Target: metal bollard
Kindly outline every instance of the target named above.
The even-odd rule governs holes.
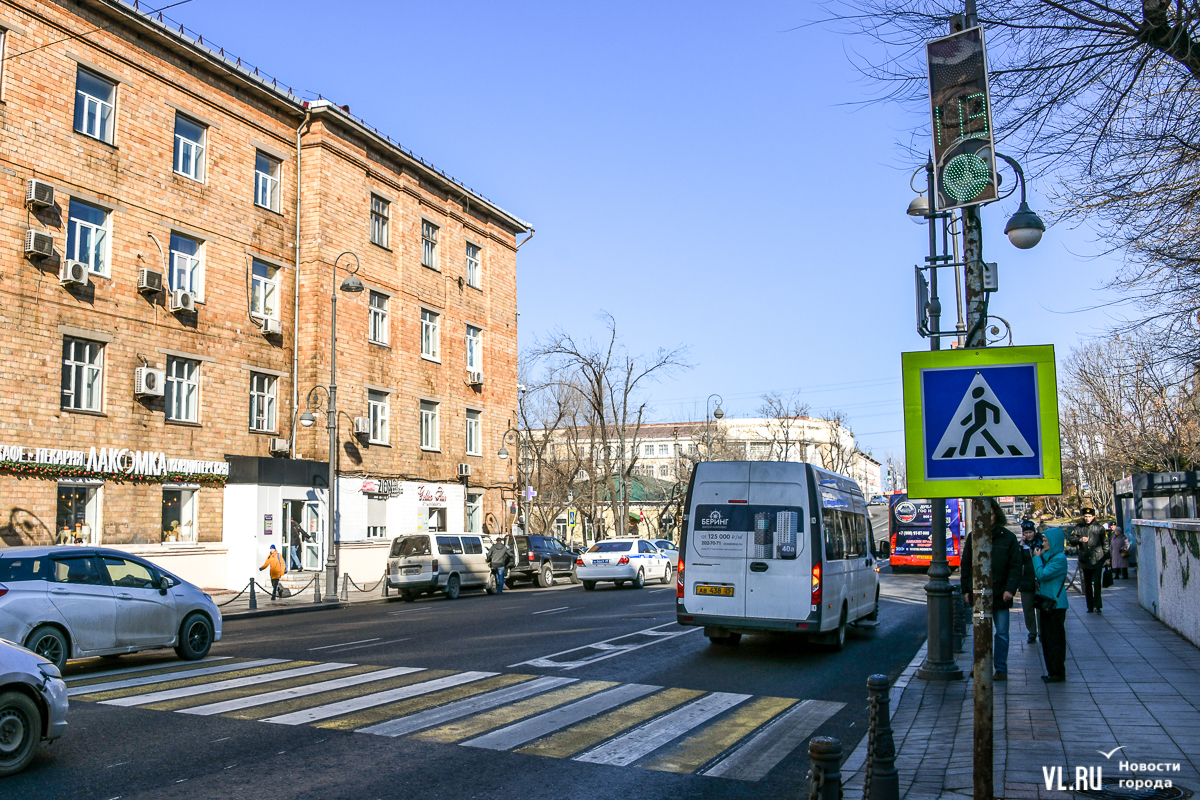
[[[870,709],[868,752],[863,793],[864,800],[899,800],[899,781],[895,763],[896,752],[890,718],[890,682],[885,674],[870,675],[867,681]]]
[[[382,588],[381,591],[381,596],[388,597],[388,573],[385,567],[381,583]]]
[[[350,582],[348,572],[343,574],[341,591],[340,596],[340,600],[344,602],[348,602],[348,588]]]
[[[322,603],[322,597],[320,583],[320,573],[318,572],[314,574],[314,603]]]
[[[809,793],[809,800],[842,800],[843,796],[842,792],[840,767],[842,759],[842,746],[838,739],[831,737],[814,737],[809,740],[808,750],[811,764],[808,776],[810,784]]]
[[[253,611],[257,609],[257,604],[255,590],[255,580],[252,576],[249,583],[250,594],[249,601],[249,610]]]

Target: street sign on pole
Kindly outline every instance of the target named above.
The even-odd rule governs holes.
[[[997,199],[997,183],[985,48],[982,28],[974,27],[927,43],[927,52],[933,137],[933,152],[935,187],[932,198],[935,210],[940,211],[990,202]]]
[[[1061,465],[1054,353],[1052,345],[902,353],[908,488],[910,496],[931,498],[988,497],[1003,495],[1056,495],[1061,493]]]

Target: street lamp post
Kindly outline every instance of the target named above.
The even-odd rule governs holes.
[[[365,287],[356,274],[360,268],[357,256],[353,252],[347,251],[338,255],[332,265],[331,298],[331,311],[330,382],[328,387],[315,387],[310,391],[306,400],[307,409],[299,420],[304,427],[311,427],[316,421],[314,411],[320,411],[320,390],[324,391],[327,398],[326,416],[329,439],[328,466],[328,493],[327,510],[325,580],[325,602],[337,602],[337,574],[338,564],[335,529],[338,496],[336,470],[338,443],[337,388],[336,379],[337,325],[337,290],[349,293],[361,293]],[[355,260],[354,269],[344,268],[349,273],[338,288],[336,279],[339,259],[348,255]]]
[[[713,398],[716,398],[717,404],[715,411],[712,411],[711,417],[719,421],[723,418],[724,414],[722,407],[723,399],[720,395],[714,393],[707,398],[706,405],[706,442],[705,461],[711,461],[711,444],[710,421],[710,415],[709,411]]]
[[[506,459],[511,455],[503,443],[511,441],[517,447],[517,452],[515,465],[518,485],[524,483],[521,467],[520,446],[520,433],[516,427],[509,427],[502,436],[502,445],[497,455],[501,460]],[[526,519],[526,532],[528,532],[528,517],[523,506],[524,489],[517,493],[518,517]]]

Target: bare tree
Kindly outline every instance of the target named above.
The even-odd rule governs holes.
[[[851,427],[848,416],[846,412],[831,410],[823,418],[831,424],[829,442],[818,445],[821,455],[823,468],[845,475],[850,473],[860,452],[855,435]]]
[[[551,532],[557,519],[572,503],[579,474],[584,465],[584,452],[579,440],[582,404],[578,393],[562,383],[534,381],[527,373],[522,376],[522,383],[527,387],[520,400],[519,409],[522,440],[519,456],[530,468],[526,474],[538,493],[528,506],[530,532]]]
[[[901,456],[897,456],[893,454],[889,454],[886,458],[885,462],[886,476],[890,476],[891,480],[890,487],[892,491],[907,491],[906,460]]]
[[[785,461],[792,460],[792,456],[798,454],[801,461],[807,460],[810,442],[805,435],[807,430],[801,420],[809,416],[810,406],[799,399],[798,392],[785,397],[774,391],[763,395],[757,413],[767,420],[766,425],[771,447],[770,460]]]

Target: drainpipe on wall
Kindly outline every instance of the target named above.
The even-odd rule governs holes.
[[[308,125],[311,113],[306,107],[304,120],[296,130],[296,209],[295,232],[295,268],[294,283],[295,287],[293,309],[294,318],[293,335],[292,392],[292,419],[290,435],[290,457],[295,459],[299,396],[298,351],[300,286],[301,232],[301,135],[304,128]]]

